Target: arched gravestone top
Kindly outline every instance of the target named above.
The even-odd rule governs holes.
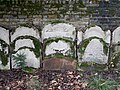
[[[91,27],[85,31],[84,39],[88,39],[86,38],[97,36],[95,37],[103,38],[104,40],[105,34],[104,36],[104,31],[98,26],[93,26],[95,27]]]
[[[94,40],[91,40],[87,47],[86,46],[85,52],[82,58],[84,59],[81,61],[86,61],[91,62],[89,61],[95,62],[100,64],[104,64],[107,63],[107,57],[103,52],[103,46],[101,42],[97,39],[92,39]]]
[[[42,31],[42,38],[45,39],[55,37],[61,37],[61,38],[65,37],[74,39],[75,36],[73,32],[75,31],[75,27],[73,27],[73,25],[68,24],[64,23],[60,23],[58,24],[49,24],[44,27]]]
[[[38,57],[37,59],[33,51],[31,51],[28,49],[22,49],[20,50],[16,53],[16,54],[19,53],[17,54],[22,53],[24,53],[26,56],[26,60],[25,61],[27,62],[27,66],[34,67],[35,68],[39,68],[40,64],[39,66],[40,63]],[[14,65],[14,61],[13,64],[11,65]],[[14,68],[15,68],[15,67],[14,66]],[[15,54],[14,54],[14,55],[15,55]]]
[[[35,48],[35,47],[32,40],[28,39],[21,39],[23,40],[20,39],[16,41],[15,46],[15,51],[16,51],[20,48],[25,46],[33,48]]]
[[[120,26],[114,30],[113,33],[113,43],[117,43],[120,42]]]
[[[0,39],[4,41],[8,44],[9,44],[9,31],[4,28],[0,27]]]
[[[13,35],[11,37],[12,41],[16,39],[17,37],[22,36],[27,36],[25,35],[36,37],[34,38],[40,39],[39,34],[39,32],[38,31],[33,29],[34,28],[24,27],[18,27],[15,31]]]
[[[59,41],[57,42],[53,42],[49,45],[46,47],[45,54],[48,55],[56,53],[63,53],[63,55],[66,55],[66,52],[70,50],[70,45],[67,43],[63,41]]]

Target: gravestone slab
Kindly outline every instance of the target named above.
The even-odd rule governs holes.
[[[68,54],[66,52],[70,50],[71,50],[70,47],[71,46],[67,43],[63,41],[59,41],[56,43],[57,42],[52,42],[51,44],[46,47],[45,54],[48,55],[56,53],[63,53],[63,55],[64,55]]]
[[[40,63],[39,59],[41,58],[36,58],[35,54],[33,53],[35,52],[33,52],[28,49],[22,49],[20,50],[16,53],[16,54],[19,53],[17,54],[22,53],[24,53],[26,55],[26,59],[25,62],[27,63],[27,67],[28,66],[36,68],[39,68],[40,64]],[[14,61],[13,64],[14,66]],[[15,66],[14,68],[16,68]],[[14,54],[14,55],[15,55],[15,54]]]
[[[9,31],[1,27],[0,28],[0,39],[2,39],[4,41],[8,44],[9,44]]]
[[[86,46],[85,52],[82,58],[83,58],[82,61],[86,61],[91,62],[89,61],[95,62],[100,64],[104,64],[107,63],[107,57],[103,52],[103,46],[101,42],[97,39],[92,39],[94,40],[91,40],[87,47]]]
[[[90,28],[85,31],[84,39],[88,39],[86,38],[97,36],[95,37],[103,38],[104,40],[105,34],[104,36],[104,31],[98,26],[94,26],[96,27],[92,27]]]
[[[15,51],[16,51],[20,48],[25,46],[33,48],[35,48],[32,40],[28,39],[21,39],[23,40],[20,39],[16,41],[15,46]]]
[[[49,24],[44,27],[42,31],[42,38],[45,39],[55,37],[62,37],[73,38],[74,40],[74,35],[75,27],[71,26],[73,25],[62,23],[58,23],[60,24]]]
[[[11,37],[11,41],[15,40],[17,37],[22,36],[27,36],[25,35],[36,37],[34,38],[40,39],[39,34],[39,32],[38,31],[33,29],[34,28],[24,27],[18,27],[15,31],[15,32]]]

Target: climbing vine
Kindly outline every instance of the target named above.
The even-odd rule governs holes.
[[[75,49],[74,51],[75,42],[74,44],[71,38],[66,39],[68,38],[47,38],[49,39],[44,39],[43,43],[44,41],[44,52],[45,50],[47,45],[51,44],[52,42],[56,42],[60,41],[60,40],[70,44],[71,51],[69,51],[74,53],[72,53],[73,55],[71,56],[70,54],[67,56],[75,57],[74,54],[75,54]]]
[[[0,50],[0,59],[2,63],[4,66],[7,65],[8,61],[8,55],[4,50]],[[8,45],[4,40],[0,39],[0,43],[2,47],[2,49],[8,47]]]
[[[61,20],[54,20],[49,22],[51,22],[51,24],[53,24],[63,23],[67,23],[65,21]]]
[[[2,65],[5,65],[3,66],[7,65],[8,61],[8,54],[6,54],[2,51],[0,49],[0,59],[2,63]]]
[[[112,58],[111,63],[111,67],[117,67],[117,65],[120,60],[120,52],[116,53],[115,53]]]
[[[72,39],[70,38],[66,38],[62,37],[64,38],[52,38],[44,39],[43,41],[45,45],[44,48],[47,48],[45,47],[53,42],[59,42],[57,41],[61,40],[65,42],[70,43],[71,48],[73,49],[74,45]]]
[[[53,58],[65,58],[63,59],[68,58],[70,59],[68,60],[74,60],[75,58],[76,57],[67,56],[69,55],[64,55],[61,53],[55,53],[53,54],[48,55],[44,58],[46,59]]]
[[[0,39],[0,44],[3,43],[3,46],[5,47],[9,46],[8,45],[4,40]]]

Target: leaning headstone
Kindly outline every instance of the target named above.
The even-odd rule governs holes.
[[[73,25],[62,23],[58,23],[60,24],[49,24],[44,27],[42,31],[42,38],[45,39],[56,37],[61,37],[61,38],[65,37],[74,39],[75,36],[74,35],[75,27],[71,26]]]
[[[84,58],[82,60],[83,62],[87,61],[88,62],[92,62],[90,61],[95,62],[100,64],[104,64],[107,63],[107,57],[104,53],[103,50],[103,46],[101,42],[97,39],[92,39],[94,40],[91,40],[87,47],[86,46],[85,52],[82,58]]]
[[[120,43],[120,27],[119,27],[115,29],[113,33],[113,44],[115,44]],[[120,46],[115,46],[115,52],[120,52]]]

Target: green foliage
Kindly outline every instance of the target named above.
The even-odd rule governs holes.
[[[20,24],[19,28],[20,26],[23,27],[27,27],[32,28],[33,27],[31,23],[30,25],[29,22],[28,23],[24,23]]]
[[[18,55],[18,53],[15,55],[13,55],[13,60],[15,61],[15,65],[13,66],[16,66],[20,68],[25,68],[26,66],[26,61],[25,63],[26,55],[23,53],[19,53]]]
[[[84,54],[86,48],[90,41],[89,39],[85,39],[85,41],[84,39],[80,45],[79,52],[82,54]]]
[[[105,65],[107,64],[100,64],[90,61],[92,62],[83,62],[79,63],[79,67],[77,67],[83,70],[90,70],[101,71],[105,70],[107,66]]]
[[[51,3],[50,6],[52,8],[58,8],[63,7],[63,4],[57,3]]]
[[[0,51],[0,59],[2,62],[2,63],[4,66],[7,65],[8,61],[8,55],[4,50],[7,46],[8,48],[8,45],[4,40],[0,39],[0,44],[2,48]]]
[[[96,76],[92,77],[89,81],[88,85],[91,89],[102,90],[116,90],[117,86],[117,82],[115,80],[109,79],[104,79],[100,76]]]
[[[111,68],[117,68],[117,65],[120,59],[120,52],[116,53],[115,53],[112,58],[111,62],[111,66],[110,64]],[[120,68],[119,66],[118,68]]]
[[[99,39],[101,43],[102,41],[103,45],[103,50],[104,48],[103,52],[107,55],[108,51],[108,43],[107,43],[101,38],[94,36],[96,37],[91,37],[82,41],[79,46],[80,47],[79,50],[81,54],[84,54],[84,52],[87,46],[92,39]]]
[[[13,66],[18,66],[16,67],[23,69],[21,70],[27,73],[33,73],[35,71],[32,67],[28,67],[26,64],[25,59],[26,59],[26,55],[23,53],[19,53],[18,55],[18,53],[15,55],[13,55],[13,60],[15,61],[15,65]]]
[[[2,63],[4,66],[7,65],[8,61],[8,55],[4,53],[4,52],[0,50],[0,59],[2,62]]]
[[[51,21],[51,24],[63,23],[65,23],[65,21],[57,20],[53,20],[55,21]]]
[[[34,71],[36,70],[31,67],[23,67],[22,70],[23,71],[27,73],[31,73],[36,72]]]
[[[120,42],[118,42],[117,45],[120,46]]]
[[[4,44],[1,46],[7,47],[8,45],[4,40],[0,39],[0,44]]]
[[[55,54],[51,54],[45,57],[46,59],[53,58],[53,57],[56,58],[69,58],[69,60],[74,60],[75,58],[76,57],[67,56],[66,54],[66,56],[61,53],[53,53]]]
[[[52,43],[53,42],[59,42],[57,41],[61,40],[67,43],[70,43],[71,48],[73,49],[74,47],[73,42],[71,38],[66,38],[62,37],[64,38],[52,38],[44,39],[44,41],[43,41],[45,46],[43,47],[46,48],[46,46]]]

